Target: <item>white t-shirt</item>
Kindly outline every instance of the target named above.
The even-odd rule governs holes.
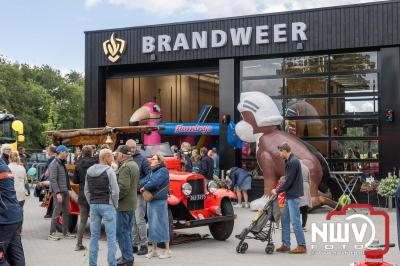
[[[26,169],[21,165],[19,165],[15,163],[11,163],[8,165],[10,169],[14,176],[14,185],[16,192],[16,196],[18,201],[24,201],[26,197],[25,192],[25,182],[27,182],[27,178]]]

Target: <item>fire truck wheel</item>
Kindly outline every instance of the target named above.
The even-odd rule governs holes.
[[[226,221],[222,222],[214,223],[210,225],[209,226],[210,231],[214,239],[218,240],[223,241],[229,238],[233,230],[234,224],[234,220],[229,220],[231,221]],[[224,199],[221,203],[221,209],[222,215],[234,215],[233,207],[229,199]]]
[[[70,214],[69,219],[69,225],[68,230],[70,233],[74,232],[75,229],[78,221],[78,215]],[[62,232],[62,214],[60,214],[60,216],[58,220],[57,219],[56,229],[58,232]]]

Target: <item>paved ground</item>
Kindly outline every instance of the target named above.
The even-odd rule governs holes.
[[[332,254],[322,255],[315,255],[310,252],[306,255],[298,255],[280,254],[266,255],[264,252],[265,244],[254,241],[248,241],[249,245],[249,249],[245,255],[237,254],[235,250],[238,241],[233,236],[224,242],[221,242],[209,239],[177,245],[172,247],[173,253],[173,258],[166,260],[161,260],[157,258],[149,260],[143,257],[136,257],[135,261],[135,265],[229,265],[282,265],[286,266],[311,265],[320,265],[329,266],[348,265],[352,262],[361,260],[362,256],[336,255]],[[62,240],[55,242],[46,240],[49,228],[50,219],[43,219],[44,211],[39,205],[37,199],[32,197],[25,203],[25,220],[23,230],[23,242],[27,265],[38,266],[48,265],[55,266],[88,265],[88,259],[87,252],[74,252],[75,240]],[[250,221],[254,214],[247,209],[236,209],[238,217],[235,223],[234,234],[238,234]],[[400,254],[397,246],[386,256],[386,260],[395,263],[400,264]],[[106,265],[106,242],[100,240],[99,265]],[[317,213],[310,214],[309,219],[310,223],[324,220],[327,210],[321,210]],[[395,212],[390,213],[391,221],[391,242],[395,241],[397,231],[395,227]],[[198,232],[204,234],[208,234],[208,228],[195,228],[184,232]],[[277,230],[274,238],[278,246],[280,243],[280,232],[281,231]],[[308,244],[311,239],[310,229],[306,234]],[[382,226],[378,225],[378,236],[382,231]],[[89,239],[84,239],[86,245]]]

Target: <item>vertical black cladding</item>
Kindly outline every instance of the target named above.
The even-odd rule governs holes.
[[[239,77],[235,72],[238,67],[234,59],[224,59],[219,61],[219,70],[220,80],[219,93],[220,127],[220,134],[219,138],[220,150],[220,169],[229,169],[236,164],[236,160],[235,151],[233,147],[227,143],[227,125],[221,123],[221,115],[230,115],[231,119],[235,117],[236,109],[235,102],[235,96],[238,92],[238,88],[235,81],[235,77]]]
[[[380,145],[379,143],[380,150],[379,152],[380,168],[381,177],[386,176],[388,172],[393,171],[393,167],[396,167],[398,173],[400,166],[400,156],[400,104],[400,47],[393,47],[391,48],[382,48],[379,54],[380,78],[379,76],[380,84],[380,104],[379,108],[380,114]],[[385,120],[385,109],[391,108],[394,112],[394,122],[389,122]]]

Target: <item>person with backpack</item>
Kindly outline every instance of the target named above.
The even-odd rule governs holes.
[[[119,192],[119,188],[115,172],[111,167],[113,160],[113,155],[111,149],[102,149],[99,154],[99,163],[88,168],[85,180],[84,191],[86,199],[90,206],[90,230],[91,232],[89,248],[89,266],[97,266],[98,250],[99,248],[98,241],[100,237],[102,220],[104,224],[107,241],[107,247],[108,251],[107,260],[109,266],[116,266],[116,209],[118,206]]]

